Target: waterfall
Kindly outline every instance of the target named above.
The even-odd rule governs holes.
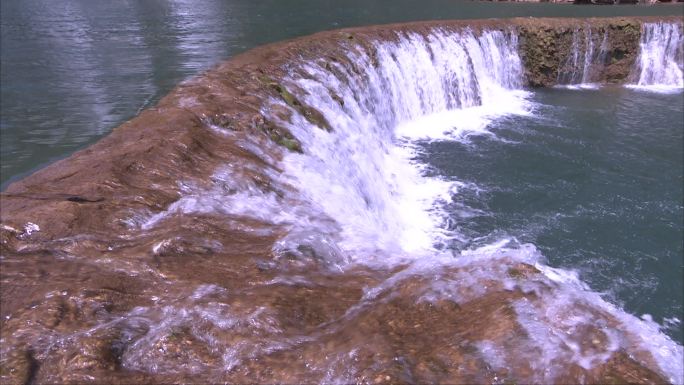
[[[340,47],[312,59],[288,63],[288,77],[276,80],[281,97],[273,96],[260,111],[274,126],[287,128],[300,142],[304,153],[288,152],[278,161],[261,152],[259,156],[276,165],[265,172],[269,180],[268,189],[239,175],[243,164],[230,164],[211,178],[215,185],[209,191],[184,185],[185,196],[164,212],[155,215],[142,226],[149,229],[172,212],[221,213],[276,224],[283,235],[273,246],[273,262],[314,259],[336,273],[354,275],[357,268],[389,273],[387,278],[363,289],[363,297],[322,334],[340,332],[335,324],[356,323],[359,315],[388,299],[404,279],[408,291],[396,294],[420,303],[445,299],[467,304],[489,293],[518,290],[534,294],[509,303],[508,311],[525,332],[511,344],[481,339],[477,346],[484,352],[499,351],[491,361],[526,369],[512,373],[531,383],[555,383],[558,370],[569,367],[591,370],[622,350],[636,357],[648,352],[670,382],[682,383],[682,347],[667,337],[655,322],[630,315],[589,289],[575,272],[546,266],[544,257],[534,245],[507,238],[477,241],[459,233],[458,224],[448,222],[451,199],[465,183],[433,176],[419,154],[425,141],[459,141],[469,146],[472,135],[486,135],[497,141],[496,131],[490,128],[496,120],[510,114],[533,114],[533,105],[524,88],[523,68],[518,51],[518,36],[514,30],[481,31],[433,29],[427,34],[396,32],[380,40],[366,41],[351,35],[339,41]],[[586,84],[595,79],[596,64],[605,62],[609,41],[605,32],[601,40],[588,29],[576,31],[563,80],[572,84]],[[229,352],[223,358],[229,371],[242,360],[252,360],[260,350],[272,349],[272,335],[279,349],[297,348],[279,329],[277,316],[264,323],[277,332],[263,336],[249,329],[240,345],[229,338],[212,338],[212,343]],[[194,308],[191,313],[166,306],[164,320],[182,314],[184,322],[194,322],[195,317],[232,322],[213,331],[218,335],[250,318],[230,317],[231,308]],[[582,331],[598,327],[607,340],[586,350]],[[273,281],[313,285],[308,275],[290,276],[287,268]],[[339,380],[347,383],[358,373],[350,361],[336,360],[352,375]],[[521,263],[537,273],[523,280],[516,272]],[[338,352],[352,358],[357,346],[350,352],[333,344],[325,353]],[[125,357],[134,369],[142,356],[134,350]],[[135,347],[144,353],[157,350],[156,345],[143,341]],[[306,113],[314,109],[324,117],[328,125]],[[154,252],[165,247],[166,239],[152,247]],[[191,297],[199,297],[209,289],[202,287]],[[249,149],[259,153],[259,145]],[[327,377],[322,382],[334,382]]]
[[[574,273],[544,266],[543,259],[533,245],[507,247],[509,239],[473,250],[462,246],[469,240],[458,232],[458,226],[447,222],[446,207],[462,183],[430,176],[425,164],[419,162],[420,141],[443,140],[467,141],[471,134],[497,136],[488,128],[494,120],[509,114],[532,114],[532,105],[523,89],[523,70],[518,52],[518,37],[514,31],[455,32],[436,29],[427,34],[397,33],[393,38],[366,44],[344,41],[345,58],[327,57],[297,65],[283,83],[302,103],[321,112],[330,124],[331,131],[322,129],[280,99],[272,99],[263,112],[271,120],[286,127],[302,142],[303,154],[290,153],[282,160],[283,178],[299,192],[311,211],[329,217],[331,222],[298,220],[274,248],[275,254],[297,255],[311,249],[319,258],[332,260],[343,271],[347,263],[386,268],[408,263],[405,276],[431,274],[453,264],[469,265],[482,272],[482,277],[470,273],[447,284],[437,283],[430,289],[437,293],[456,291],[459,285],[481,288],[486,280],[505,280],[505,274],[493,272],[487,261],[506,266],[509,262],[497,261],[501,256],[532,265],[543,272],[546,282],[557,288],[536,307],[524,306],[516,310],[517,319],[528,331],[534,347],[527,351],[542,351],[539,382],[554,382],[554,374],[546,367],[571,360],[586,369],[606,360],[622,344],[629,343],[616,332],[606,351],[591,357],[566,353],[562,346],[580,347],[581,341],[566,340],[556,326],[558,319],[567,319],[566,309],[597,309],[615,319],[628,336],[650,336],[630,345],[651,352],[664,373],[679,382],[681,347],[657,330],[658,326],[643,321],[606,302],[575,277]],[[608,42],[605,33],[597,53],[591,31],[576,32],[569,64],[574,68],[566,80],[578,83],[591,82],[596,63],[605,60]],[[572,329],[598,323],[591,312],[570,316]],[[398,282],[403,273],[364,293],[366,299],[372,300],[375,294]],[[290,114],[277,113],[289,108]]]
[[[598,51],[595,48],[596,42],[590,27],[586,27],[582,29],[575,29],[573,32],[570,53],[566,58],[559,69],[557,79],[558,84],[572,87],[587,88],[596,88],[595,83],[597,79],[597,75],[606,61],[606,55],[608,48],[608,33],[604,32]]]
[[[662,89],[684,88],[684,37],[681,23],[643,23],[639,55],[635,67],[637,76],[636,87]]]
[[[558,84],[572,84],[577,83],[579,75],[578,72],[580,57],[583,52],[580,47],[580,35],[577,29],[574,29],[572,36],[572,40],[571,51],[564,64],[561,68],[559,68],[557,80]]]
[[[592,37],[592,32],[590,28],[586,28],[585,31],[585,40],[584,61],[582,70],[582,74],[581,83],[585,84],[589,82],[590,72],[593,57],[594,53],[594,43]]]
[[[592,55],[594,61],[587,61],[585,58],[585,65],[583,71],[582,84],[589,84],[596,80],[596,73],[600,70],[595,66],[601,66],[605,64],[607,59],[607,52],[609,47],[609,43],[608,34],[605,30],[600,44],[598,53],[595,57]],[[593,50],[593,41],[592,43],[592,52]]]
[[[327,231],[332,238],[336,238],[341,249],[356,257],[380,254],[402,256],[431,253],[457,235],[450,232],[445,223],[439,205],[449,201],[456,186],[450,182],[423,176],[422,166],[414,161],[416,151],[411,141],[439,137],[463,137],[474,131],[485,132],[487,124],[494,116],[514,112],[524,112],[521,88],[523,83],[522,66],[517,50],[517,36],[514,32],[488,31],[479,34],[469,31],[459,33],[435,30],[427,35],[399,33],[393,41],[375,42],[370,49],[355,44],[348,48],[348,61],[321,61],[301,65],[305,75],[285,79],[287,87],[298,90],[304,102],[323,113],[333,127],[330,133],[315,127],[295,113],[291,122],[282,121],[302,143],[307,153],[288,156],[284,163],[295,184],[318,209],[340,224],[341,232],[333,228]]]

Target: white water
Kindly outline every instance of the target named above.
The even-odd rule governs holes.
[[[463,236],[447,225],[444,206],[459,189],[460,183],[426,176],[427,166],[416,161],[419,140],[466,140],[473,135],[496,136],[488,129],[495,120],[510,114],[533,114],[523,89],[523,71],[517,51],[517,38],[514,32],[488,31],[480,35],[436,30],[426,37],[415,34],[400,34],[395,41],[375,43],[376,57],[352,42],[348,48],[349,63],[323,60],[300,64],[306,75],[285,79],[284,85],[306,104],[322,112],[333,128],[332,133],[315,126],[293,110],[291,121],[283,121],[268,107],[262,112],[277,123],[287,126],[302,143],[305,154],[288,153],[282,162],[283,174],[271,173],[269,177],[295,189],[268,193],[239,177],[239,170],[228,167],[215,175],[216,188],[209,191],[186,187],[187,194],[166,212],[153,217],[143,225],[149,228],[172,212],[214,212],[251,217],[287,227],[289,233],[275,246],[275,253],[296,252],[299,245],[307,245],[322,259],[330,259],[339,270],[355,264],[389,267],[408,262],[409,268],[385,281],[381,286],[368,288],[364,298],[368,300],[414,273],[435,278],[419,300],[428,301],[444,298],[463,301],[484,295],[489,288],[481,283],[492,279],[507,288],[536,292],[542,300],[531,303],[520,301],[514,305],[518,320],[530,336],[523,350],[540,354],[493,350],[492,342],[482,341],[479,348],[493,366],[512,366],[520,359],[535,363],[535,382],[554,382],[554,365],[574,362],[586,369],[603,362],[617,349],[650,351],[665,376],[674,383],[682,383],[682,347],[663,334],[656,323],[629,315],[590,290],[573,272],[544,266],[544,258],[533,245],[519,245],[513,240],[502,240],[477,249],[451,252],[447,246],[455,239],[462,240]],[[577,347],[582,344],[572,334],[584,325],[599,325],[609,341],[602,350],[583,352]],[[573,68],[583,68],[570,76],[582,85],[590,81],[594,48],[591,37],[585,38],[587,55],[572,54]],[[521,262],[535,265],[542,273],[539,278],[521,283],[506,277],[507,268]],[[603,325],[605,313],[618,322],[618,328]],[[438,275],[448,267],[463,268],[464,273]],[[289,108],[280,100],[271,100],[272,107]],[[228,363],[235,361],[233,352],[223,358]],[[674,71],[671,66],[661,71]]]
[[[389,266],[410,262],[409,274],[432,274],[454,264],[470,265],[467,276],[442,279],[434,278],[433,289],[421,298],[437,297],[463,300],[462,290],[479,297],[487,288],[478,288],[483,279],[496,279],[512,287],[517,284],[504,279],[506,267],[519,262],[534,264],[543,274],[543,284],[554,288],[551,294],[543,294],[543,302],[516,304],[518,319],[531,336],[529,349],[542,352],[547,362],[538,362],[539,375],[535,381],[553,381],[552,363],[573,361],[586,369],[606,361],[615,349],[647,350],[654,356],[664,374],[675,383],[682,383],[682,347],[663,334],[654,322],[637,318],[606,302],[579,280],[573,272],[549,268],[532,244],[511,248],[506,240],[478,250],[459,252],[455,258],[443,247],[461,235],[447,228],[443,207],[458,190],[459,184],[425,176],[426,166],[415,161],[417,140],[467,140],[470,135],[496,135],[487,129],[493,121],[508,114],[531,114],[532,108],[521,88],[523,83],[521,62],[517,54],[517,36],[513,33],[485,32],[481,35],[435,31],[427,37],[411,34],[399,36],[395,42],[376,43],[377,67],[366,50],[356,47],[350,49],[349,59],[358,66],[353,69],[339,63],[308,63],[303,66],[306,76],[287,79],[286,83],[306,104],[322,111],[334,129],[330,133],[314,126],[295,113],[291,122],[282,121],[302,142],[305,154],[289,154],[283,162],[288,179],[317,210],[338,222],[337,231],[317,228],[351,263]],[[573,340],[572,333],[583,325],[602,323],[597,313],[607,313],[620,322],[622,331],[606,327],[601,329],[608,339],[606,350],[584,353],[578,350],[583,341]],[[586,86],[590,81],[594,63],[601,59],[607,43],[604,35],[597,54],[589,29],[584,39],[584,55],[573,54],[573,66],[583,69],[572,74],[570,79]],[[366,300],[395,285],[402,277],[394,276],[379,287],[368,288]],[[308,239],[289,237],[285,243],[312,242],[308,231]],[[500,353],[495,363],[503,365],[506,353]],[[524,290],[540,290],[533,283],[528,283]],[[588,304],[593,311],[580,310]]]
[[[514,33],[486,32],[480,36],[467,32],[459,34],[437,30],[425,38],[416,34],[401,35],[397,41],[377,44],[377,69],[368,53],[356,46],[348,57],[365,71],[359,74],[339,63],[331,63],[335,67],[327,70],[324,62],[304,65],[307,77],[288,79],[289,87],[302,90],[305,103],[321,111],[333,125],[333,133],[328,133],[297,117],[291,123],[283,122],[303,144],[307,154],[287,156],[284,166],[292,181],[315,206],[340,224],[339,246],[359,262],[388,264],[432,254],[450,239],[459,235],[446,230],[442,206],[457,189],[457,184],[422,176],[422,166],[413,161],[415,149],[411,141],[416,139],[461,138],[473,133],[487,133],[487,123],[499,116],[511,113],[526,113],[525,93],[514,90],[522,87],[522,68],[517,51],[517,39]],[[329,90],[345,101],[343,107],[329,95]]]
[[[601,69],[605,62],[608,45],[608,37],[607,32],[604,32],[598,51],[595,48],[596,42],[591,29],[588,25],[581,29],[575,29],[573,32],[571,50],[558,72],[557,83],[562,87],[574,89],[595,89],[600,87],[596,82],[596,75]]]
[[[642,27],[642,34],[640,44],[640,50],[636,65],[636,71],[638,75],[636,83],[631,87],[660,92],[670,92],[684,89],[684,37],[681,23],[644,23]]]
[[[684,36],[681,23],[666,22],[644,23],[642,27],[639,54],[631,76],[636,81],[627,87],[657,92],[677,92],[684,88]],[[606,63],[609,44],[608,33],[604,31],[600,45],[596,48],[599,39],[588,25],[582,28],[578,28],[573,31],[571,49],[561,64],[557,78],[558,87],[574,89],[596,89],[601,86],[596,81],[598,75]]]

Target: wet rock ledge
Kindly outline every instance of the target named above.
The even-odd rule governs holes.
[[[372,41],[395,39],[397,31],[427,34],[434,27],[452,30],[517,29],[529,86],[553,85],[576,28],[592,28],[598,35],[607,33],[610,40],[609,59],[600,76],[604,82],[625,83],[637,54],[641,23],[654,18],[617,18],[613,19],[526,19],[426,22],[357,28],[326,32],[258,48],[234,58],[178,86],[158,103],[95,144],[10,185],[0,199],[0,327],[1,333],[0,382],[10,384],[54,383],[241,382],[295,383],[323,381],[323,377],[305,377],[310,369],[301,365],[302,357],[325,364],[318,343],[302,346],[292,353],[274,351],[244,365],[229,369],[207,342],[199,341],[183,326],[155,341],[145,355],[136,356],[136,340],[173,317],[192,317],[192,311],[228,303],[236,314],[258,302],[280,322],[283,333],[314,335],[322,327],[344,315],[363,295],[361,288],[378,284],[386,274],[361,268],[336,276],[316,264],[274,260],[272,246],[285,230],[277,226],[251,219],[200,214],[191,217],[178,214],[150,229],[142,227],[146,219],[169,208],[188,188],[210,187],[215,171],[226,164],[239,165],[235,183],[247,183],[264,192],[275,192],[271,175],[279,173],[277,160],[289,151],[307,151],[290,132],[268,120],[260,111],[268,98],[280,98],[322,129],[331,129],[323,115],[301,101],[278,81],[292,70],[291,62],[320,59],[351,64],[344,53],[350,45],[362,45],[372,50]],[[445,302],[417,307],[409,294],[392,299],[337,331],[347,338],[320,337],[324,342],[350,349],[371,339],[377,350],[358,359],[366,363],[355,380],[362,382],[494,382],[508,375],[491,371],[469,358],[474,348],[467,341],[519,333],[509,302],[530,295],[495,288],[489,295],[461,306]],[[621,350],[589,372],[575,365],[561,378],[573,383],[578,379],[600,383],[664,383],[663,377],[637,362],[652,362],[651,357],[634,357]],[[252,334],[227,336],[200,321],[192,326],[226,338],[212,343],[239,347],[252,346]],[[287,268],[294,274],[308,274],[314,282],[304,286],[269,283]],[[463,344],[442,345],[454,330],[463,337]],[[519,266],[514,276],[518,277],[536,274],[532,266]],[[603,342],[600,331],[587,330],[587,341]],[[398,362],[393,356],[399,351],[414,361]],[[142,308],[148,320],[157,320],[155,324],[143,324]],[[479,324],[477,331],[463,326]],[[263,347],[273,338],[266,334]],[[403,286],[410,293],[412,281]]]
[[[122,227],[121,218],[128,217],[131,211],[142,209],[156,213],[179,196],[178,180],[189,180],[202,184],[218,165],[229,161],[260,162],[259,156],[239,146],[237,138],[256,139],[263,142],[264,150],[277,157],[281,150],[301,151],[299,144],[286,130],[271,123],[259,113],[265,98],[276,97],[297,108],[311,121],[328,130],[329,125],[318,111],[303,105],[276,80],[288,74],[290,62],[319,59],[346,62],[345,49],[350,44],[360,44],[372,50],[372,41],[395,39],[395,32],[412,32],[425,34],[435,27],[457,30],[518,29],[521,56],[528,86],[550,86],[555,84],[571,46],[573,31],[590,28],[597,36],[607,32],[610,43],[606,65],[600,72],[598,82],[621,83],[628,81],[638,51],[641,23],[660,20],[681,21],[681,18],[634,17],[630,18],[580,19],[543,19],[523,18],[500,20],[435,21],[365,27],[317,33],[306,37],[260,47],[240,55],[180,85],[154,107],[118,127],[109,135],[97,143],[24,179],[10,185],[2,195],[2,222],[9,227],[19,229],[30,219],[41,222],[41,237],[63,236],[86,233],[96,229],[119,232]],[[236,133],[230,139],[206,129],[209,124]]]

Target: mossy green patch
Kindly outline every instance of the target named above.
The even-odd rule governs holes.
[[[509,268],[507,272],[510,277],[518,279],[521,279],[526,277],[526,274],[520,270],[515,268]]]
[[[268,135],[271,140],[279,145],[285,147],[289,150],[294,152],[303,153],[301,143],[292,135],[290,131],[283,127],[278,126],[267,120],[261,115],[256,115],[253,119],[252,123],[254,128]]]
[[[297,140],[294,138],[281,137],[277,143],[285,147],[289,150],[293,152],[302,153],[301,143]]]
[[[311,123],[328,131],[332,131],[332,128],[326,118],[317,110],[300,102],[286,87],[265,75],[260,75],[256,78],[264,84],[278,93],[278,94],[286,104],[298,111],[301,114]]]

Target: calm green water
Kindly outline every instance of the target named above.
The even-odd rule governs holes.
[[[460,190],[451,209],[458,231],[483,244],[502,237],[514,237],[522,242],[535,244],[549,260],[550,265],[578,271],[581,279],[632,314],[650,314],[658,322],[669,327],[667,333],[680,341],[684,340],[681,326],[667,320],[675,317],[682,320],[684,296],[683,276],[684,192],[684,94],[655,94],[620,88],[599,90],[575,90],[553,89],[536,91],[531,98],[537,105],[534,117],[510,117],[498,123],[493,130],[498,138],[476,137],[466,144],[454,141],[425,144],[425,162],[434,166],[434,174],[470,184],[470,188]]]
[[[102,137],[115,127],[153,104],[179,82],[233,55],[258,45],[328,29],[371,24],[433,19],[538,16],[554,17],[682,14],[682,5],[639,6],[586,6],[475,2],[452,0],[385,0],[373,1],[351,0],[340,1],[324,0],[211,0],[199,2],[187,1],[135,0],[114,2],[99,0],[2,0],[1,5],[1,55],[0,182],[3,190],[9,183],[57,159],[62,158]]]

